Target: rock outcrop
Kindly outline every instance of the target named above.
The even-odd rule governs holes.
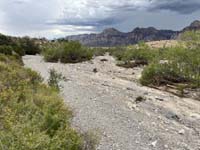
[[[194,21],[191,25],[187,27],[180,31],[164,30],[159,30],[153,27],[143,28],[136,28],[132,31],[127,33],[121,32],[114,28],[110,28],[106,29],[102,32],[98,34],[86,34],[70,36],[66,37],[65,39],[69,40],[73,40],[81,42],[83,45],[97,47],[106,47],[117,46],[134,44],[138,43],[140,41],[146,41],[144,42],[150,41],[167,40],[176,39],[180,33],[187,31],[194,30],[200,30],[200,21]]]
[[[182,30],[184,32],[185,31],[189,31],[194,30],[192,31],[200,30],[200,21],[198,20],[195,21],[190,24],[191,25],[187,27]]]
[[[158,30],[152,27],[148,27],[150,28],[136,28],[131,32],[125,33],[121,32],[116,29],[112,28],[105,29],[104,31],[99,34],[88,34],[69,36],[65,38],[68,40],[73,40],[80,41],[83,45],[90,46],[98,47],[102,46],[107,47],[114,46],[125,45],[134,44],[140,41],[146,41],[163,40],[167,40],[171,39],[177,35],[177,33],[176,31],[166,30]]]

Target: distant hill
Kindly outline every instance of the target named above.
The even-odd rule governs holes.
[[[153,27],[143,28],[136,28],[132,31],[127,33],[121,32],[114,28],[110,28],[106,29],[102,32],[98,34],[86,34],[78,35],[68,36],[64,39],[69,40],[73,40],[81,42],[83,45],[97,47],[104,47],[117,46],[124,45],[135,44],[139,42],[140,41],[147,41],[145,42],[152,41],[167,40],[176,39],[177,36],[181,33],[185,31],[192,30],[199,30],[200,28],[200,21],[194,21],[191,25],[187,27],[180,31],[164,30],[159,30]]]
[[[186,31],[190,30],[188,31],[193,30],[200,30],[200,21],[198,20],[195,21],[190,24],[191,25],[187,27],[182,30],[182,31]]]
[[[139,42],[137,41],[145,41],[164,40],[168,40],[173,38],[177,36],[178,32],[169,30],[158,30],[152,27],[148,27],[150,28],[135,28],[133,31],[126,33],[121,32],[116,29],[112,28],[105,29],[104,31],[98,34],[88,34],[69,36],[65,38],[68,40],[74,40],[79,41],[84,45],[97,47],[100,46],[106,46],[104,47],[124,45],[135,44]]]

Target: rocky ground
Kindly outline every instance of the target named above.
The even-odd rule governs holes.
[[[28,67],[40,73],[43,78],[48,80],[48,73],[49,69],[53,68],[64,75],[68,80],[62,83],[63,86],[62,95],[64,99],[72,108],[74,112],[73,126],[83,132],[85,131],[92,130],[97,131],[101,136],[100,144],[97,149],[100,150],[200,150],[200,101],[186,98],[180,98],[169,93],[141,86],[138,82],[142,70],[141,68],[129,69],[121,68],[116,66],[116,61],[110,56],[106,56],[98,57],[89,62],[74,64],[46,63],[43,61],[41,56],[25,56],[23,59],[26,67]]]

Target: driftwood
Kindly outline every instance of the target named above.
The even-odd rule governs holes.
[[[134,61],[129,61],[118,64],[117,65],[121,67],[128,68],[134,68],[135,67],[148,65],[148,62],[145,60],[136,60]]]
[[[181,86],[179,85],[187,87],[187,84],[174,84],[172,85],[168,84],[164,86],[155,86],[153,85],[147,86],[158,90],[164,91],[170,93],[179,97],[190,98],[192,98],[196,100],[200,100],[200,98],[197,94],[196,98],[195,96],[192,96],[192,93],[198,92],[198,90],[196,91],[192,91],[188,90],[186,95],[186,92],[184,92],[182,93],[179,88],[178,86]]]

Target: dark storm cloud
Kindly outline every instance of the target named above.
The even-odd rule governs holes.
[[[102,5],[106,5],[104,6],[110,9],[108,10],[103,10],[108,12],[109,13],[109,17],[102,18],[98,18],[98,16],[95,18],[79,19],[69,20],[65,18],[63,18],[63,20],[56,21],[52,24],[63,25],[86,26],[92,26],[96,28],[101,28],[105,26],[115,25],[120,23],[129,18],[124,17],[123,13],[131,13],[129,14],[136,12],[140,9],[147,10],[145,11],[157,12],[161,10],[167,10],[171,12],[176,12],[180,14],[190,14],[199,10],[200,10],[200,0],[142,0],[144,1],[140,3],[142,4],[135,4],[133,0],[128,2],[126,1],[122,1],[121,3],[113,4],[109,4],[107,5],[102,3]],[[98,2],[97,4],[96,1],[94,1],[90,3],[86,3],[87,8],[99,8]]]
[[[85,33],[98,32],[107,27],[114,27],[124,31],[129,31],[138,26],[144,26],[142,27],[152,26],[160,28],[180,29],[195,20],[200,19],[200,0],[0,0],[0,32],[15,35],[33,35],[51,37],[75,34]]]
[[[156,0],[157,1],[152,1],[152,6],[151,4],[150,9],[151,11],[160,10],[167,10],[177,12],[181,14],[190,14],[199,10],[200,10],[200,0],[164,0],[160,1]]]
[[[107,17],[109,18],[100,19],[96,18],[92,19],[93,18],[88,19],[80,20],[82,19],[78,20],[72,20],[64,19],[51,22],[49,22],[46,24],[53,25],[66,25],[81,26],[92,26],[97,28],[100,27],[104,26],[113,25],[118,23],[122,21],[122,19],[120,19],[116,17],[117,18],[113,17]]]

